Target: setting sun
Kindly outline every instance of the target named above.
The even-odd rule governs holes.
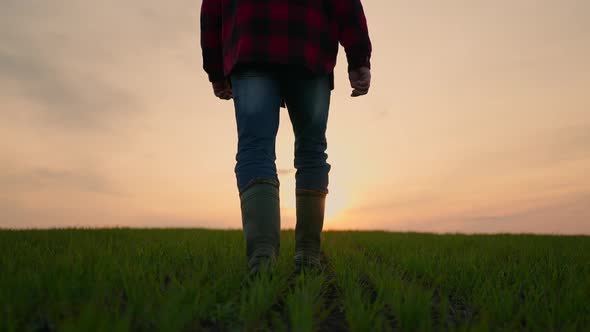
[[[348,203],[349,197],[347,190],[337,185],[333,185],[334,188],[329,193],[326,198],[325,218],[325,222],[329,224],[332,219],[341,214],[342,214],[347,207]]]

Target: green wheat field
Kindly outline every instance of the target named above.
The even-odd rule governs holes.
[[[492,235],[442,235],[410,233],[364,232],[323,232],[322,241],[324,271],[311,270],[295,275],[292,260],[294,248],[294,231],[282,231],[281,255],[277,266],[246,283],[245,241],[241,231],[190,229],[67,229],[24,231],[0,230],[0,331],[590,331],[590,237],[578,236]]]

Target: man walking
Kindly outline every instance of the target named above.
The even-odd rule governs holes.
[[[241,206],[242,223],[246,241],[246,253],[251,274],[256,274],[263,262],[274,264],[279,254],[280,232],[279,182],[275,162],[275,140],[278,129],[280,108],[287,108],[295,136],[296,219],[294,264],[298,270],[305,267],[320,267],[320,246],[330,165],[327,161],[326,129],[331,91],[334,87],[334,73],[339,43],[344,47],[348,63],[348,71],[353,97],[367,94],[370,84],[370,59],[372,48],[361,0],[203,0],[200,19],[203,66],[212,85],[215,96],[221,99],[233,99],[237,124],[238,142],[235,171]]]

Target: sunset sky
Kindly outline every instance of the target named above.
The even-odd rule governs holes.
[[[584,0],[405,0],[367,0],[363,2],[373,45],[371,90],[367,96],[351,99],[344,50],[340,48],[328,124],[328,162],[332,165],[325,229],[382,229],[400,231],[457,232],[516,232],[590,234],[590,1]],[[232,102],[215,99],[202,67],[199,33],[200,1],[111,0],[95,1],[41,1],[3,0],[0,7],[0,228],[93,226],[241,228],[239,202],[234,171],[237,136]],[[283,108],[277,144],[277,165],[281,182],[282,228],[294,228],[294,183],[292,126]]]

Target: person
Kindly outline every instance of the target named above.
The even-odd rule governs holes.
[[[330,165],[327,161],[327,147],[326,132],[331,92],[334,88],[334,74],[339,44],[345,49],[353,98],[367,94],[370,86],[372,46],[361,0],[202,0],[200,22],[203,66],[216,97],[225,100],[233,99],[238,137],[235,172],[240,201],[242,222],[246,243],[246,256],[250,274],[257,274],[263,262],[274,266],[279,255],[280,243],[280,218],[279,181],[276,168],[275,142],[279,124],[280,108],[287,108],[295,137],[294,160],[296,187],[296,218],[294,263],[297,270],[309,267],[322,268],[320,261],[321,236],[324,220],[325,201],[328,191]]]

